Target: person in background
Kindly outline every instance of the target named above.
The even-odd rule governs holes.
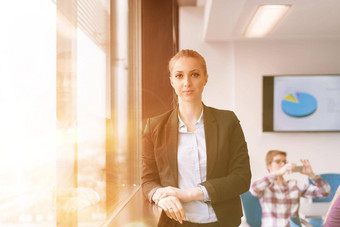
[[[202,104],[202,92],[208,80],[206,62],[200,54],[192,50],[181,50],[169,61],[170,82],[178,97],[178,104],[176,108],[154,118],[148,119],[143,136],[142,171],[142,187],[144,195],[151,202],[163,209],[157,226],[218,227],[237,227],[241,222],[242,211],[240,195],[249,190],[251,176],[247,146],[242,129],[236,116],[232,111],[220,110]]]
[[[333,198],[325,219],[324,222],[324,227],[339,227],[340,225],[340,186],[339,186]]]
[[[270,150],[266,156],[266,166],[269,173],[268,175],[253,182],[250,189],[251,194],[259,198],[262,209],[262,226],[269,227],[282,226],[289,226],[289,216],[298,216],[299,202],[300,197],[321,198],[331,195],[331,190],[330,185],[323,180],[319,175],[315,175],[312,169],[310,162],[307,160],[301,160],[302,166],[298,167],[293,163],[288,163],[286,158],[287,156],[286,152],[277,150]],[[299,172],[308,176],[315,184],[306,184],[303,188],[299,188],[296,180],[285,180],[283,175],[293,172]]]

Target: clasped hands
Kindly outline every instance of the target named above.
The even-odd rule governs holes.
[[[177,221],[181,223],[186,219],[186,216],[181,202],[189,202],[195,200],[204,200],[204,195],[202,191],[198,188],[186,189],[180,189],[175,187],[167,186],[169,187],[158,188],[152,198],[155,203],[165,212],[168,217]]]

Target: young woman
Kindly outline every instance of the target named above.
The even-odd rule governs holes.
[[[287,173],[293,172],[296,167],[296,163],[288,163],[286,157],[287,156],[286,152],[277,150],[270,150],[266,156],[266,165],[269,172],[269,175],[255,181],[252,185],[250,191],[253,195],[259,198],[262,209],[262,226],[266,227],[289,226],[289,217],[294,216],[298,216],[299,206],[299,201],[300,197],[319,198],[328,197],[331,193],[331,189],[328,183],[326,183],[320,176],[315,175],[308,160],[301,160],[303,168],[299,170],[300,173],[308,176],[315,184],[306,184],[303,188],[299,188],[296,180],[292,180],[286,181],[283,176]]]
[[[142,172],[142,186],[144,194],[151,203],[156,203],[163,211],[157,226],[199,226],[214,227],[221,226],[226,227],[230,226],[234,227],[239,225],[242,211],[239,195],[249,190],[251,175],[247,147],[239,121],[232,111],[220,110],[206,106],[202,102],[202,92],[208,81],[206,62],[200,54],[192,50],[181,50],[169,61],[170,82],[178,97],[178,107],[157,117],[148,119],[143,136]]]

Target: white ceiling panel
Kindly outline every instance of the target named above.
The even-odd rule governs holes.
[[[267,36],[259,39],[340,39],[340,0],[204,0],[205,9],[204,28],[204,40],[208,42],[247,39],[243,35],[246,28],[259,5],[270,4],[288,4],[292,7],[287,14]]]

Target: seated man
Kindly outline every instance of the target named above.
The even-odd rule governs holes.
[[[250,191],[253,195],[259,198],[262,209],[262,226],[272,227],[279,226],[289,226],[289,216],[298,216],[299,202],[300,197],[321,198],[331,195],[331,189],[328,183],[326,183],[320,176],[315,175],[308,160],[301,160],[303,167],[298,169],[294,163],[287,163],[286,156],[287,156],[286,152],[275,150],[270,150],[266,156],[266,166],[270,174],[256,181],[252,185]],[[306,184],[302,189],[298,187],[296,180],[290,180],[286,181],[283,176],[284,174],[297,171],[308,176],[316,185]]]

